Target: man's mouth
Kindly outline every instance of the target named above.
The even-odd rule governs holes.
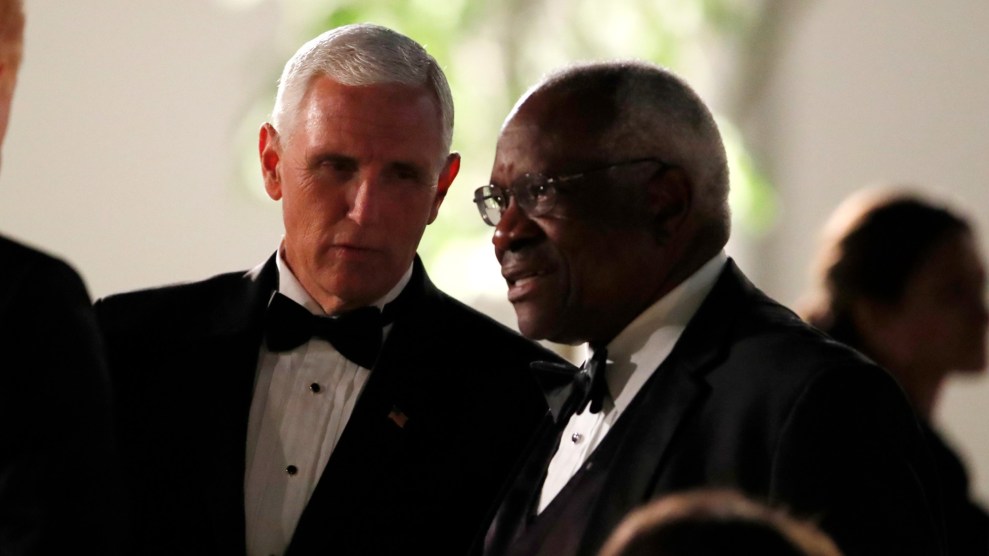
[[[536,280],[538,278],[547,274],[547,272],[543,270],[527,270],[523,271],[513,272],[504,276],[509,287],[521,287]]]
[[[363,238],[353,237],[337,237],[330,240],[329,245],[332,248],[353,251],[373,251],[377,250],[369,241]]]
[[[339,249],[342,249],[356,251],[372,251],[372,249],[368,247],[351,244],[337,244],[332,247]]]
[[[540,285],[541,280],[550,274],[550,269],[546,268],[527,268],[516,267],[503,270],[503,275],[508,286],[508,300],[514,303],[522,300],[534,292]]]
[[[327,248],[327,254],[339,260],[357,262],[370,260],[378,255],[379,251],[370,247],[351,243],[336,243]]]

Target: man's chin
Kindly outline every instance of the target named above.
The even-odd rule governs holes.
[[[527,338],[534,340],[546,340],[548,335],[548,330],[543,321],[537,315],[533,315],[529,307],[522,303],[514,303],[517,319],[517,325],[521,334]]]
[[[956,370],[959,374],[968,375],[976,375],[984,373],[987,371],[987,362],[985,357],[975,357],[961,365]]]
[[[361,280],[360,276],[351,277],[346,274],[333,273],[320,280],[320,289],[323,297],[335,301],[336,309],[345,311],[373,304],[386,295],[391,290],[391,285],[377,284],[370,283],[367,279]]]
[[[518,329],[522,335],[531,340],[545,340],[558,343],[568,343],[561,340],[560,323],[556,317],[560,314],[559,310],[536,307],[526,303],[514,303],[516,312]],[[546,317],[551,314],[553,318]]]

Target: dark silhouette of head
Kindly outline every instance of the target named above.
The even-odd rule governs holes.
[[[600,556],[718,556],[741,555],[780,556],[840,556],[840,552],[829,538],[812,524],[796,520],[780,510],[775,510],[755,502],[732,490],[702,490],[667,496],[633,512],[623,521],[601,551]]]

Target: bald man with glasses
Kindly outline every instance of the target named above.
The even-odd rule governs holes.
[[[785,506],[798,516],[815,518],[847,556],[941,554],[940,510],[919,428],[901,391],[887,373],[845,346],[830,340],[755,288],[723,250],[730,232],[727,157],[713,116],[689,86],[670,72],[646,63],[622,62],[577,66],[547,77],[518,102],[501,131],[490,182],[474,194],[483,221],[494,227],[493,246],[524,336],[586,347],[586,364],[578,371],[555,365],[539,365],[555,421],[543,430],[487,533],[486,555],[594,555],[626,513],[654,498],[690,488],[733,488],[762,503]]]

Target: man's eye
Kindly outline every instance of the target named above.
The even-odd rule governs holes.
[[[401,180],[414,181],[419,182],[420,178],[418,173],[413,171],[396,171],[396,177]]]
[[[397,165],[391,170],[390,175],[391,178],[397,181],[404,182],[419,183],[424,181],[422,173],[416,168],[407,166],[403,164],[404,165]]]
[[[335,160],[325,160],[320,165],[323,170],[338,173],[352,173],[356,171],[356,165],[349,161]]]
[[[533,198],[537,198],[545,197],[551,194],[551,188],[548,184],[540,182],[541,183],[534,183],[529,185],[529,190],[530,194]]]

